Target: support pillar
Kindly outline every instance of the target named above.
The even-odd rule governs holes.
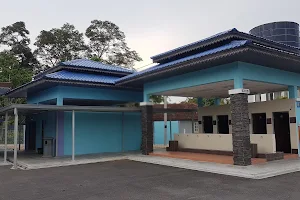
[[[250,137],[249,122],[248,99],[249,90],[241,88],[242,89],[237,89],[229,90],[229,93],[231,102],[230,106],[231,110],[232,136],[233,154],[234,165],[238,165],[243,166],[251,165],[251,152]]]
[[[297,86],[288,86],[288,95],[289,99],[297,98],[298,96],[298,91]]]
[[[141,148],[142,154],[147,155],[149,155],[149,153],[153,152],[153,103],[147,102],[142,102],[141,104],[140,102],[141,111],[141,115],[142,133],[142,141]]]
[[[57,99],[57,103],[55,103],[59,106],[62,106],[63,104],[63,98],[59,97]]]
[[[18,113],[17,108],[14,108],[14,118],[15,116],[14,123],[14,160],[12,169],[17,169],[17,150],[18,134]]]
[[[7,161],[7,142],[8,128],[8,114],[6,111],[5,116],[5,124],[4,122],[5,130],[5,143],[4,158],[4,163],[8,162]]]
[[[72,161],[76,160],[75,159],[75,112],[73,109],[72,114]]]
[[[166,147],[167,143],[167,113],[164,113],[164,144]],[[167,98],[169,97],[165,96],[164,97],[164,109],[167,109]]]
[[[121,135],[122,133],[121,140],[122,138],[121,144],[122,142],[121,147],[121,151],[124,152],[124,120],[125,120],[124,116],[124,112],[122,112],[122,131]]]

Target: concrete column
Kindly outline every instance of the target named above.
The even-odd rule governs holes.
[[[17,169],[17,150],[18,134],[18,113],[17,108],[14,108],[14,117],[15,115],[14,124],[14,160],[12,169]]]
[[[76,160],[75,159],[75,112],[73,109],[72,114],[72,161]]]
[[[231,112],[232,134],[233,151],[233,155],[234,165],[238,165],[243,166],[251,165],[251,152],[250,137],[249,122],[248,99],[248,94],[251,92],[247,89],[239,88],[241,89],[237,89],[229,90],[229,93],[231,101],[231,106],[230,104]]]
[[[166,147],[167,143],[167,113],[164,113],[164,144]],[[167,109],[167,98],[169,97],[165,96],[164,97],[164,109]]]
[[[124,116],[124,112],[122,112],[122,131],[121,135],[122,133],[121,138],[121,143],[122,147],[121,145],[121,151],[124,152],[124,123],[125,117]]]
[[[142,141],[141,148],[142,154],[147,155],[149,155],[149,153],[153,152],[153,103],[147,102],[142,102],[140,103],[141,111],[141,115],[142,133]]]
[[[298,97],[298,93],[297,86],[288,86],[289,99],[297,98]]]
[[[4,122],[5,130],[5,143],[4,158],[4,163],[8,162],[7,161],[7,141],[8,127],[8,114],[6,111],[5,116],[5,124]]]
[[[59,97],[57,99],[57,105],[62,106],[63,104],[63,98]]]

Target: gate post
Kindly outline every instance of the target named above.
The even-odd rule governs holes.
[[[234,165],[238,165],[243,166],[251,165],[251,150],[250,139],[249,120],[248,99],[248,95],[250,92],[250,90],[241,88],[242,89],[237,89],[229,90],[230,99],[231,105],[230,104],[231,111],[232,133],[233,155]]]

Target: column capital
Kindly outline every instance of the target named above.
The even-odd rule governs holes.
[[[153,106],[154,105],[153,102],[140,102],[140,106]]]
[[[248,89],[243,88],[239,88],[237,89],[232,89],[228,91],[229,95],[240,94],[250,94],[250,90]]]

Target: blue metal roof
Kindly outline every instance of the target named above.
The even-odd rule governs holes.
[[[112,76],[106,75],[92,74],[86,73],[74,72],[63,70],[61,71],[56,72],[49,74],[48,73],[45,77],[49,79],[64,80],[68,80],[86,82],[103,83],[108,84],[114,84],[117,79],[118,81],[119,77]]]
[[[102,64],[104,63],[94,61],[87,59],[76,59],[74,60],[62,62],[58,65],[63,66],[70,66],[86,68],[90,68],[103,70],[110,71],[121,72],[128,73],[132,73],[135,71],[127,69],[120,67],[112,65]]]
[[[233,49],[238,47],[243,46],[248,43],[252,43],[250,41],[246,40],[235,40],[237,41],[233,41],[228,44],[212,49],[206,51],[190,56],[180,59],[167,63],[163,64],[159,64],[157,65],[144,70],[121,78],[116,81],[117,83],[126,80],[130,79],[137,76],[141,76],[144,74],[148,73],[162,69],[171,67],[176,64],[177,64],[205,56],[213,54],[226,50]]]
[[[196,45],[203,42],[225,34],[227,33],[234,32],[234,31],[238,32],[239,31],[235,28],[231,29],[230,29],[226,31],[221,32],[206,38],[192,43],[190,43],[186,45],[181,46],[177,48],[167,51],[163,53],[159,54],[156,55],[151,57],[151,59],[154,59],[161,56],[172,53],[179,50],[195,45]]]
[[[299,54],[299,50],[300,48],[292,46],[278,42],[268,39],[257,36],[242,32],[239,31],[235,28],[229,30],[222,32],[201,40],[182,46],[168,51],[151,57],[152,61],[160,63],[163,60],[167,58],[173,57],[179,54],[181,54],[188,51],[199,48],[203,45],[205,45],[204,46],[209,44],[210,40],[211,40],[213,44],[215,41],[218,42],[218,38],[222,36],[228,35],[229,37],[231,36],[233,40],[250,40],[254,42],[261,43],[264,45],[285,50],[294,53]]]

